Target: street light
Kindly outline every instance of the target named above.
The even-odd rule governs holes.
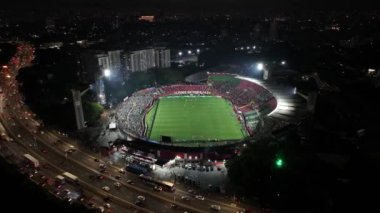
[[[111,73],[110,69],[104,69],[103,73],[105,77],[110,77]]]
[[[264,68],[264,64],[260,62],[261,63],[257,63],[256,68],[257,70],[262,71]]]

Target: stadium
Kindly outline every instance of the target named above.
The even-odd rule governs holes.
[[[244,142],[255,137],[259,127],[266,123],[266,128],[276,129],[291,121],[292,117],[300,117],[294,113],[298,107],[298,102],[289,97],[294,95],[292,90],[281,88],[250,78],[228,73],[207,73],[206,78],[187,84],[178,84],[147,88],[136,92],[126,99],[116,108],[116,118],[118,127],[122,133],[129,137],[160,146],[205,149],[234,145]]]

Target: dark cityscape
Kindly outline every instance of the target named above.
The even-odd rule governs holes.
[[[380,176],[376,171],[380,166],[380,146],[376,135],[380,130],[380,49],[380,7],[371,1],[270,0],[266,1],[232,0],[127,0],[81,0],[33,1],[16,0],[3,2],[0,11],[0,164],[3,212],[158,212],[224,212],[239,213],[300,212],[363,212],[376,210]]]

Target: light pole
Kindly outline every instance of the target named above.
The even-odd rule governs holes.
[[[85,128],[85,123],[83,111],[82,101],[81,96],[85,94],[92,86],[90,86],[90,87],[81,92],[78,90],[76,90],[72,89],[71,92],[72,92],[74,108],[75,112],[77,128],[79,130]]]
[[[269,71],[264,63],[260,62],[256,64],[256,68],[258,71],[262,71],[262,76],[263,80],[268,80],[270,78],[270,74]]]
[[[82,101],[81,97],[89,90],[94,88],[91,84],[88,88],[81,92],[77,90],[72,89],[71,92],[72,90],[73,101],[76,119],[77,129],[80,130],[86,127],[84,117]],[[107,78],[111,76],[111,72],[108,68],[103,70],[103,75],[99,76],[96,81],[99,81],[97,90],[100,90],[98,91],[103,93],[98,96],[99,99],[100,97],[100,102],[104,104],[105,103],[104,84],[103,82],[102,84],[103,77],[107,77]]]

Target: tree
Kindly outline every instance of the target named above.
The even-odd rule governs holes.
[[[103,110],[103,106],[96,102],[84,102],[83,109],[84,107],[84,112],[85,120],[87,121],[88,125],[93,125],[100,117],[100,116],[104,109]]]

